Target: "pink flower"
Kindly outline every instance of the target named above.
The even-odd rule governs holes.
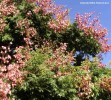
[[[102,25],[101,25],[99,20],[98,17],[96,17],[93,19],[92,20],[90,19],[92,14],[94,13],[86,13],[83,15],[77,14],[76,16],[76,20],[75,18],[78,28],[84,31],[84,35],[89,36],[87,35],[91,35],[95,40],[97,40],[101,47],[102,48],[100,48],[102,52],[107,52],[111,50],[111,45],[108,45],[108,39],[104,37],[107,36],[108,32],[106,28],[102,27]]]

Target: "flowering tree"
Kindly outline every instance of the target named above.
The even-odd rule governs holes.
[[[20,70],[24,67],[25,63],[30,56],[29,55],[29,51],[34,49],[35,46],[34,41],[37,39],[38,35],[42,37],[43,36],[39,34],[46,34],[45,31],[43,33],[44,27],[41,28],[41,26],[46,24],[45,28],[47,29],[46,25],[47,27],[47,24],[49,28],[54,30],[54,32],[58,32],[62,31],[66,29],[69,23],[69,22],[66,17],[67,13],[67,10],[63,11],[62,12],[62,7],[56,5],[50,0],[19,0],[21,1],[13,0],[4,0],[0,1],[0,46],[0,99],[9,100],[8,95],[11,94],[11,89],[18,84],[19,84],[22,82],[23,74],[26,74]],[[48,19],[49,14],[54,16],[53,18],[49,17]],[[42,24],[41,21],[41,20],[44,20]],[[58,13],[62,13],[61,15]],[[62,20],[63,18],[64,20],[64,21]]]
[[[10,100],[13,92],[15,94],[15,98],[21,98],[24,99],[25,93],[23,98],[18,95],[24,92],[24,88],[18,93],[19,89],[21,89],[17,87],[23,85],[29,93],[29,98],[32,99],[37,98],[34,91],[38,91],[40,98],[45,99],[42,97],[47,97],[46,94],[48,94],[48,99],[52,98],[63,99],[68,99],[72,97],[79,98],[83,98],[86,96],[89,98],[85,93],[92,94],[91,86],[87,82],[91,82],[90,75],[84,75],[84,77],[90,78],[87,80],[78,74],[72,72],[77,70],[71,67],[70,63],[76,63],[76,62],[73,56],[73,49],[78,52],[85,54],[94,55],[94,56],[100,52],[106,52],[110,50],[110,45],[107,44],[108,39],[105,38],[106,34],[107,34],[107,30],[101,26],[96,18],[90,23],[88,19],[91,14],[85,14],[85,16],[80,16],[82,15],[77,14],[76,18],[75,23],[71,24],[68,18],[68,10],[61,6],[56,5],[52,0],[0,0],[0,100]],[[74,80],[72,75],[79,77],[79,82],[82,78],[84,81],[81,85],[76,87],[76,84],[81,84]],[[84,83],[86,82],[89,89],[86,92],[84,89]],[[47,83],[52,86],[52,90],[49,88],[43,89],[45,85],[47,87]],[[107,84],[105,78],[102,84],[101,82],[103,88],[106,89],[105,84]],[[98,63],[97,64],[98,67],[101,67],[102,64]],[[68,88],[68,93],[61,91],[64,90],[64,91]],[[41,84],[44,79],[43,86],[41,88]],[[89,44],[91,48],[87,49]],[[34,83],[31,88],[31,82]],[[74,85],[73,82],[75,81],[77,82]],[[81,94],[81,90],[83,90],[82,96]],[[28,82],[29,87],[26,86]],[[63,81],[62,77],[65,77]],[[38,86],[36,87],[36,81]],[[26,83],[24,86],[24,81]],[[77,90],[79,92],[74,92]],[[33,54],[34,51],[35,57]],[[26,63],[29,62],[29,65]],[[64,86],[65,83],[66,89]],[[88,65],[88,67],[92,64]],[[33,79],[35,75],[35,79]],[[73,88],[73,90],[70,89]],[[81,67],[80,72],[81,72]],[[31,79],[30,77],[31,74]]]
[[[100,51],[103,52],[107,52],[111,50],[111,45],[110,45],[107,43],[109,39],[107,38],[106,37],[108,33],[107,29],[103,27],[102,26],[100,23],[99,19],[96,17],[92,20],[90,22],[90,17],[91,17],[93,13],[86,13],[83,15],[78,14],[77,13],[76,18],[77,27],[83,31],[84,31],[84,35],[89,36],[95,39],[99,43],[100,47]]]
[[[94,57],[98,54],[101,53],[105,53],[110,51],[111,49],[111,45],[107,43],[110,39],[106,37],[108,33],[107,29],[103,27],[100,23],[99,18],[95,16],[94,15],[94,13],[86,13],[83,15],[77,14],[73,24],[71,24],[65,32],[64,34],[60,35],[58,41],[67,42],[68,44],[68,49],[69,51],[73,49],[77,52],[75,55],[77,62],[76,66],[81,64],[81,61],[83,61],[85,57],[90,57],[90,56]],[[93,15],[95,17],[93,19]]]

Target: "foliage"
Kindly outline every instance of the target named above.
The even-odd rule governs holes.
[[[107,30],[100,25],[98,19],[94,19],[91,23],[89,21],[90,13],[83,16],[77,14],[76,18],[73,24],[71,24],[68,18],[68,10],[61,6],[56,5],[52,0],[0,0],[0,99],[3,100],[19,99],[23,100],[26,99],[32,100],[39,99],[39,100],[43,99],[50,100],[55,99],[62,100],[60,99],[67,100],[94,99],[105,99],[100,97],[103,95],[110,99],[110,84],[111,80],[110,69],[104,67],[100,61],[95,60],[91,62],[88,60],[84,61],[86,56],[88,57],[92,56],[96,56],[99,52],[108,52],[110,49],[110,45],[108,45],[108,41],[105,37],[107,34]]]
[[[68,71],[72,71],[70,70],[74,68],[72,66],[68,66],[62,65],[62,63],[61,62],[59,66],[56,62],[55,64],[55,62],[57,58],[52,58],[50,57],[55,57],[55,55],[52,55],[51,51],[50,53],[45,52],[44,54],[43,50],[41,53],[41,50],[37,50],[36,52],[32,52],[32,56],[33,56],[29,61],[26,68],[29,73],[27,74],[26,79],[22,85],[22,86],[17,87],[16,91],[13,92],[17,95],[17,99],[21,99],[21,100],[25,99],[30,100],[38,99],[39,100],[44,99],[49,100],[56,99],[61,100],[61,99],[65,100],[70,99],[75,96],[74,95],[74,94],[76,91],[73,87],[74,84],[73,83],[74,80],[72,80],[73,78]],[[65,61],[65,54],[64,57],[63,57],[58,60],[62,60],[64,58]],[[50,62],[53,64],[49,64],[51,59],[54,60]],[[61,56],[64,54],[62,52],[62,55],[60,54],[56,54]],[[58,68],[58,70],[54,70]],[[60,47],[59,51],[61,49]],[[67,61],[67,58],[66,59]],[[50,60],[47,60],[48,59]],[[53,66],[50,66],[51,65]]]
[[[43,99],[48,100],[53,100],[51,99],[58,100],[90,100],[100,100],[98,99],[105,100],[103,99],[110,100],[111,98],[111,90],[110,92],[111,85],[110,87],[111,72],[110,74],[111,69],[107,68],[100,67],[97,59],[95,59],[91,62],[88,60],[84,61],[81,66],[74,66],[74,67],[69,63],[65,64],[65,65],[61,63],[58,65],[59,61],[57,64],[56,62],[58,59],[59,58],[55,58],[56,56],[57,55],[53,55],[52,51],[48,52],[47,52],[43,50],[39,49],[31,53],[32,57],[27,63],[26,66],[28,67],[25,67],[28,72],[28,74],[24,77],[26,77],[24,82],[23,83],[23,84],[17,86],[13,91],[13,97],[14,95],[16,99],[25,100],[23,99],[31,100],[35,100],[35,99],[39,100]],[[66,56],[64,60],[66,60],[68,56],[68,55],[62,53],[62,55]],[[60,51],[58,55],[61,56],[61,52]],[[60,48],[56,49],[58,50],[59,49],[60,50]],[[59,59],[59,60],[60,60],[64,58]],[[48,60],[48,64],[47,62]],[[103,96],[104,94],[104,98]]]

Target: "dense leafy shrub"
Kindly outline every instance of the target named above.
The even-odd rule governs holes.
[[[54,99],[55,100],[82,100],[97,100],[99,99],[104,100],[106,97],[106,100],[110,100],[111,98],[111,90],[110,92],[111,85],[110,87],[111,72],[110,74],[111,69],[105,68],[101,68],[97,59],[95,59],[91,62],[88,60],[84,61],[81,66],[72,66],[72,65],[68,63],[64,65],[62,63],[58,65],[59,61],[56,63],[57,58],[55,58],[55,55],[53,55],[52,51],[48,52],[39,49],[38,51],[32,52],[32,58],[28,61],[27,66],[25,70],[29,72],[28,73],[25,77],[25,80],[22,85],[18,85],[18,87],[16,87],[13,93],[13,94],[17,99],[24,100],[24,99],[31,100],[42,100],[40,99],[50,100]],[[62,53],[62,57],[64,57],[59,59],[59,60],[63,59],[65,57],[64,61],[65,60],[66,60],[68,55]],[[56,54],[60,56],[61,56],[61,52],[60,52]],[[56,50],[60,50],[60,47],[59,49]],[[48,64],[47,62],[48,60]]]
[[[32,100],[36,99],[39,100],[43,99],[50,100],[54,99],[62,100],[60,99],[65,100],[70,99],[77,96],[74,95],[76,91],[74,87],[74,81],[72,75],[67,72],[65,76],[65,70],[68,71],[73,71],[73,67],[69,65],[70,66],[65,66],[65,64],[63,68],[61,68],[62,66],[57,70],[59,71],[52,70],[51,66],[48,64],[47,63],[47,59],[49,59],[52,53],[48,53],[48,55],[46,52],[44,53],[37,50],[36,52],[32,52],[32,56],[33,56],[29,61],[26,68],[29,73],[27,74],[26,79],[23,84],[19,86],[15,89],[14,94],[16,94],[18,99],[25,100],[23,99]],[[52,63],[53,63],[52,66],[54,69],[57,68],[57,63],[54,63],[55,59]],[[67,68],[64,68],[65,67]]]

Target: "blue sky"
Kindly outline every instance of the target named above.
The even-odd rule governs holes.
[[[108,29],[108,38],[111,38],[111,0],[54,0],[56,4],[63,5],[70,10],[69,15],[70,18],[73,23],[75,16],[75,14],[79,13],[82,14],[86,12],[95,12],[95,14],[99,15],[97,14],[101,14],[99,16],[101,24]],[[101,61],[105,64],[107,64],[110,60],[111,62],[111,52],[107,52],[109,53],[103,54],[103,61]],[[80,4],[83,3],[86,2],[90,3],[92,2],[96,4]],[[100,4],[101,3],[103,4]],[[106,3],[108,4],[105,4]]]

